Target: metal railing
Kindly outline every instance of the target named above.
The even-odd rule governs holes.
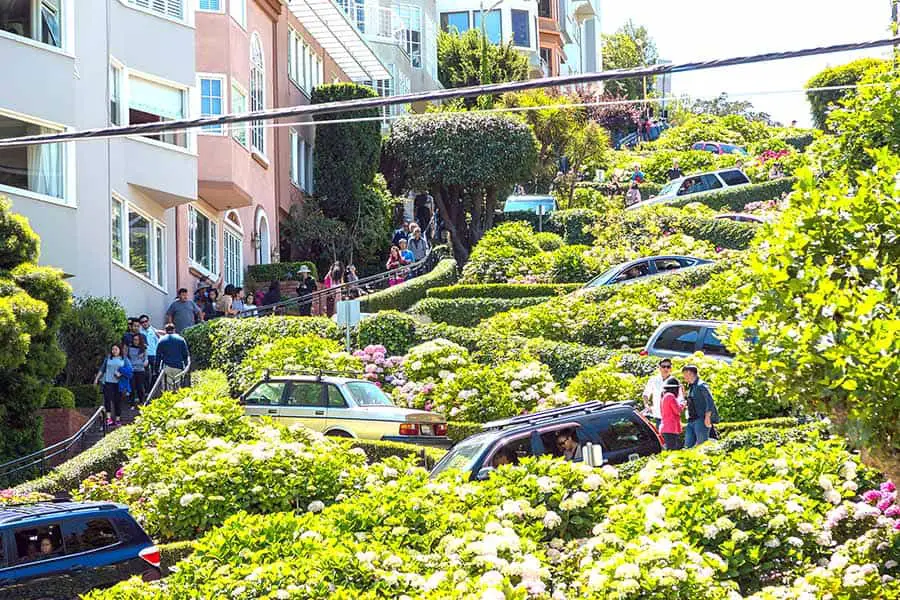
[[[421,260],[404,266],[329,288],[318,290],[309,294],[292,298],[275,303],[256,307],[240,312],[237,317],[242,318],[277,315],[282,314],[292,314],[317,302],[328,302],[329,298],[333,299],[363,296],[389,287],[391,282],[401,278],[405,280],[414,277],[419,276],[431,271],[440,259],[442,253],[429,250],[428,254]]]
[[[0,464],[0,482],[11,483],[14,475],[23,471],[37,467],[41,476],[45,475],[52,460],[57,457],[66,456],[70,449],[80,444],[79,452],[86,449],[85,437],[92,428],[99,425],[101,433],[105,436],[108,430],[106,422],[106,412],[104,407],[98,407],[85,424],[74,434],[70,437],[40,450],[19,458]]]
[[[185,378],[189,377],[190,370],[192,366],[190,356],[184,369],[174,376],[167,376],[163,366],[160,366],[160,371],[146,398],[146,404],[154,399],[169,391],[174,391],[185,385],[183,382]]]

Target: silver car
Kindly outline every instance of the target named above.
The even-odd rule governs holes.
[[[716,333],[717,329],[724,325],[728,327],[736,327],[737,323],[709,320],[686,320],[684,321],[671,321],[661,324],[651,336],[645,348],[640,354],[644,356],[673,357],[684,357],[700,352],[712,358],[730,363],[735,354],[725,346]]]
[[[659,194],[644,201],[628,206],[625,210],[635,210],[639,208],[661,204],[684,197],[702,196],[707,193],[718,191],[728,188],[750,185],[750,179],[740,169],[732,168],[684,176],[671,181],[663,187]]]
[[[583,287],[587,289],[608,285],[612,285],[678,270],[712,263],[713,261],[690,256],[674,255],[667,255],[663,256],[652,256],[634,260],[616,265],[591,280]]]

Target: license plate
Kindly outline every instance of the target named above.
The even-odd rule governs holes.
[[[421,424],[421,429],[422,435],[433,435],[432,425]]]

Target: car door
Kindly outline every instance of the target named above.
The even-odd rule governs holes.
[[[334,384],[326,384],[325,387],[326,400],[327,404],[326,409],[326,431],[335,429],[346,432],[356,437],[360,437],[357,431],[359,425],[364,425],[364,422],[355,420],[354,417],[359,418],[361,415],[354,415],[354,408],[351,407],[340,388]],[[380,436],[374,439],[380,439]]]
[[[702,337],[702,327],[698,325],[686,324],[674,324],[664,329],[654,340],[649,353],[655,356],[683,356],[691,354],[697,351]]]
[[[705,150],[716,154],[721,154],[721,150],[719,146],[715,144],[706,143],[704,147]]]
[[[278,419],[280,406],[287,387],[286,382],[270,382],[266,381],[258,384],[241,398],[244,405],[245,414],[252,416],[267,416]]]
[[[9,547],[8,568],[0,570],[0,598],[13,598],[24,600],[43,598],[76,597],[88,589],[78,588],[78,580],[69,572],[76,564],[72,557],[67,557],[63,548],[61,521],[24,525],[9,530]],[[44,538],[50,541],[46,552],[40,551]]]
[[[563,457],[561,449],[557,447],[556,440],[557,434],[563,431],[574,431],[579,448],[575,457],[571,459],[574,462],[583,462],[583,446],[592,440],[580,423],[567,423],[539,429],[536,441],[536,455],[551,455],[557,457]]]
[[[723,188],[723,184],[718,177],[714,174],[707,174],[702,176],[704,183],[704,187],[705,191],[717,190]]]
[[[620,411],[612,414],[601,415],[598,421],[600,442],[603,448],[605,462],[612,464],[620,464],[640,457],[655,453],[652,433],[633,413]]]
[[[288,425],[299,423],[316,431],[324,432],[327,424],[325,391],[322,383],[315,381],[292,381],[289,385],[280,407],[278,420]]]
[[[135,549],[123,544],[118,532],[109,518],[99,515],[94,516],[71,518],[63,522],[64,543],[66,555],[74,561],[69,575],[80,589],[87,590],[97,587],[108,587],[133,575],[127,568],[128,563],[135,558]]]
[[[621,283],[627,281],[644,277],[651,274],[651,269],[649,261],[639,261],[625,268],[610,281],[611,284]]]
[[[655,272],[660,273],[673,270],[678,270],[684,266],[680,260],[675,258],[660,258],[653,261]]]
[[[697,193],[704,191],[702,178],[698,176],[685,178],[678,190],[677,196],[683,196]]]
[[[717,335],[714,326],[705,328],[701,350],[705,354],[717,358],[729,359],[733,358],[734,353],[729,350]]]

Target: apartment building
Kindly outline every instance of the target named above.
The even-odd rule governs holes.
[[[437,0],[333,0],[340,6],[388,71],[388,76],[363,81],[383,96],[388,96],[442,89],[437,76]],[[410,107],[399,105],[384,109],[385,114],[397,115],[406,112]],[[415,106],[413,110],[421,110],[424,106]]]
[[[280,261],[278,225],[293,205],[314,192],[315,130],[309,119],[287,119],[279,122],[208,128],[199,132],[198,200],[177,209],[177,284],[192,290],[202,285],[242,285],[246,266]],[[330,0],[199,0],[196,21],[196,80],[200,114],[206,116],[260,109],[308,104],[314,87],[324,83],[367,80],[388,77],[387,71],[340,8]]]
[[[56,266],[69,274],[76,294],[117,297],[131,314],[152,313],[159,322],[175,289],[176,208],[197,199],[197,138],[193,133],[171,134],[40,145],[0,150],[0,194],[11,199],[14,211],[25,215],[41,238],[41,264]],[[194,12],[191,0],[0,0],[0,77],[9,84],[0,88],[0,138],[105,126],[164,121],[190,116],[195,101]]]
[[[493,43],[510,43],[528,56],[532,77],[540,77],[598,71],[602,69],[601,54],[602,47],[599,19],[599,0],[501,0],[493,2],[478,0],[438,0],[438,9],[441,28],[445,31],[455,30],[461,32],[474,28],[483,30],[488,40]]]

